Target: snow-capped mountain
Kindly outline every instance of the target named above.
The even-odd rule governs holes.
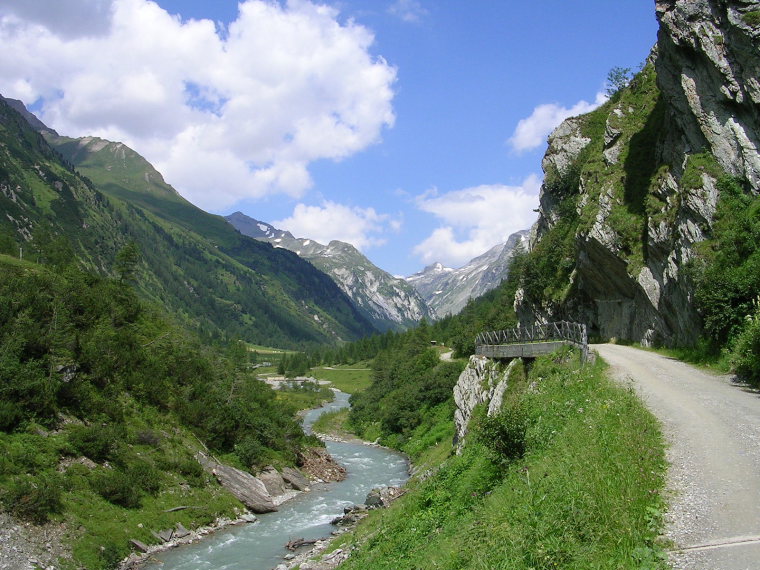
[[[417,324],[422,318],[433,320],[435,316],[416,289],[403,279],[395,277],[377,267],[352,245],[334,240],[325,246],[313,240],[295,237],[289,232],[278,229],[267,223],[256,220],[238,211],[225,218],[242,234],[270,243],[274,246],[284,248],[294,252],[311,263],[332,278],[336,283],[353,301],[358,310],[380,330],[403,330]]]
[[[468,299],[478,297],[496,287],[507,277],[510,265],[515,252],[527,247],[529,232],[525,230],[511,234],[505,243],[498,244],[482,255],[475,258],[459,269],[448,268],[439,263],[432,264],[422,271],[407,278],[407,282],[412,284],[438,316],[442,317],[448,314],[457,314],[466,304]]]

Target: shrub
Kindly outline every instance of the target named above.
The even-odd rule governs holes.
[[[149,430],[142,430],[137,433],[135,440],[137,444],[142,445],[159,448],[160,444],[161,438],[159,434],[153,430],[147,429]]]
[[[475,430],[475,439],[485,447],[497,461],[510,461],[521,458],[524,454],[526,449],[527,415],[521,403],[515,399],[504,403],[502,410],[498,414],[481,418]]]
[[[760,26],[760,11],[752,11],[747,13],[742,16],[742,20],[749,26],[756,27]]]
[[[50,515],[59,513],[63,510],[62,495],[62,484],[59,476],[53,472],[45,472],[35,476],[23,476],[15,478],[10,484],[4,497],[7,510],[18,517],[40,525],[47,521]]]
[[[754,301],[754,312],[746,317],[746,324],[739,334],[738,334],[734,343],[731,355],[731,362],[736,372],[739,377],[748,381],[755,385],[760,385],[760,296]]]
[[[92,473],[90,480],[90,485],[95,492],[108,501],[116,505],[128,508],[139,508],[141,504],[140,489],[135,483],[134,479],[121,470],[115,469],[99,469]]]
[[[260,463],[266,451],[265,447],[261,444],[257,438],[251,435],[247,435],[234,448],[235,453],[246,468],[250,468]]]
[[[157,494],[161,487],[163,479],[162,474],[156,467],[146,461],[138,460],[130,465],[126,473],[134,486],[152,495]]]
[[[76,426],[68,433],[68,440],[73,450],[77,453],[85,456],[97,462],[102,462],[108,460],[114,460],[119,454],[123,437],[123,430],[113,426],[109,426],[94,425],[92,426]]]

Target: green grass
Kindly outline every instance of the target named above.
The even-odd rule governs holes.
[[[275,391],[277,400],[284,402],[297,410],[305,410],[321,406],[324,403],[334,400],[334,392],[329,388],[325,386],[315,387],[313,383],[309,382],[303,387],[298,387],[296,382],[293,388],[282,388]]]
[[[349,411],[348,408],[325,413],[320,416],[313,425],[313,430],[318,433],[325,434],[341,438],[355,438],[356,436],[347,425]]]
[[[731,363],[727,352],[717,353],[710,349],[705,342],[701,342],[693,347],[677,347],[673,348],[657,347],[649,347],[643,346],[638,343],[632,343],[632,345],[639,349],[646,350],[689,363],[705,370],[718,374],[728,374],[731,370]]]
[[[245,510],[242,504],[215,483],[203,488],[193,488],[171,487],[157,496],[144,499],[140,509],[128,509],[111,504],[90,491],[83,490],[68,494],[66,500],[66,520],[70,528],[79,529],[73,542],[73,555],[80,567],[91,569],[108,568],[114,560],[120,560],[131,552],[127,541],[134,538],[150,545],[159,542],[150,532],[176,527],[177,522],[189,529],[210,524],[218,517],[234,518]],[[190,506],[188,509],[168,513],[164,511],[179,506]]]
[[[661,495],[666,465],[660,427],[632,391],[608,380],[602,362],[587,368],[538,359],[528,379],[511,385],[506,401],[519,404],[525,419],[525,453],[518,459],[499,458],[471,436],[463,454],[445,459],[436,473],[425,481],[412,481],[411,491],[387,510],[375,512],[353,532],[339,539],[333,547],[359,547],[342,569],[405,569],[428,568],[463,569],[514,569],[665,568],[663,552],[657,542],[664,505]],[[447,456],[445,442],[428,449],[441,459]]]
[[[713,155],[707,152],[694,154],[690,155],[689,154],[684,172],[681,178],[681,186],[687,189],[698,189],[704,187],[703,175],[707,174],[715,180],[726,174],[725,173]]]
[[[30,269],[38,268],[39,266],[35,263],[30,262],[16,257],[4,254],[0,254],[0,265],[6,265],[23,268]]]
[[[363,391],[371,384],[371,370],[362,363],[358,363],[354,365],[343,365],[326,368],[316,368],[311,370],[311,374],[319,380],[326,380],[331,382],[332,386],[344,392],[351,394]]]
[[[760,11],[752,11],[747,13],[742,16],[742,20],[749,26],[756,27],[760,26]]]

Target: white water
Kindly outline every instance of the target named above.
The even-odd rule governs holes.
[[[344,507],[364,502],[367,494],[373,487],[402,485],[408,477],[408,466],[404,456],[387,449],[358,444],[327,441],[326,445],[330,454],[347,469],[348,475],[343,482],[328,484],[315,484],[310,492],[301,494],[280,506],[277,512],[258,515],[259,521],[253,524],[224,528],[198,542],[155,554],[146,568],[154,570],[267,570],[278,565],[289,551],[284,546],[289,540],[298,538],[313,539],[327,537],[335,528],[329,522],[342,514]],[[320,414],[348,406],[348,394],[337,392],[335,400],[324,407],[308,412],[303,420],[307,432]]]

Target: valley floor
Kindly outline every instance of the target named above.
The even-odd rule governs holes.
[[[760,454],[760,393],[732,382],[730,377],[710,374],[671,358],[629,347],[613,345],[597,345],[593,347],[612,368],[611,373],[620,381],[631,382],[650,409],[661,421],[668,444],[667,457],[670,464],[667,483],[671,496],[666,528],[667,538],[675,545],[670,559],[674,567],[701,570],[748,570],[757,568],[760,560]]]

